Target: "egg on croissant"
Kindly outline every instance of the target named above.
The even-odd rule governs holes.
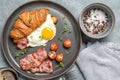
[[[56,33],[56,27],[51,17],[51,14],[48,14],[47,17],[46,21],[40,26],[35,30],[28,36],[27,37],[28,41],[28,45],[27,46],[35,47],[36,46],[41,46],[41,45],[45,46],[48,41],[54,38],[54,37]]]

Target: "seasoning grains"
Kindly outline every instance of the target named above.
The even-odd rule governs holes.
[[[83,20],[84,26],[87,32],[90,32],[92,34],[98,34],[104,32],[105,30],[108,26],[108,16],[105,12],[98,8],[96,8],[85,12],[85,14]]]
[[[0,72],[0,80],[16,80],[16,78],[14,74],[15,73],[13,73],[10,71],[9,70],[5,70],[5,71]]]

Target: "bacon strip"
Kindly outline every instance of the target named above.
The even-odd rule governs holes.
[[[17,44],[17,47],[22,50],[26,48],[28,43],[28,42],[27,38],[23,38],[19,40]]]
[[[46,51],[45,48],[41,48],[37,50],[37,52],[27,55],[27,56],[20,60],[20,66],[21,66],[23,70],[29,70],[34,73],[37,72],[45,72],[49,73],[53,72],[53,70],[52,61],[48,60],[46,60],[48,56]]]
[[[45,61],[41,64],[39,68],[40,68],[40,72],[44,72],[51,73],[53,72],[53,68],[52,63],[50,60],[47,60]]]

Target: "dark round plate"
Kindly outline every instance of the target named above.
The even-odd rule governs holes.
[[[79,53],[81,42],[82,41],[81,36],[80,28],[77,23],[75,19],[71,13],[66,9],[60,5],[50,1],[34,1],[27,3],[23,5],[16,9],[8,19],[6,23],[3,31],[2,40],[2,47],[5,57],[10,65],[19,73],[26,77],[33,79],[51,79],[59,76],[65,73],[72,65],[75,61]],[[62,52],[64,54],[64,58],[63,62],[65,65],[65,67],[63,68],[58,66],[59,63],[53,60],[54,72],[50,74],[46,73],[37,73],[33,74],[27,71],[23,71],[19,65],[19,60],[29,54],[36,51],[36,50],[41,47],[30,48],[29,49],[27,54],[26,55],[22,55],[18,58],[14,58],[16,52],[20,52],[19,48],[18,50],[15,44],[13,44],[13,42],[9,35],[10,30],[13,28],[13,25],[15,21],[18,17],[19,14],[25,10],[31,10],[35,9],[39,10],[42,7],[47,8],[49,9],[51,14],[57,17],[59,21],[58,22],[56,26],[57,30],[55,38],[53,39],[46,44],[48,45],[44,47],[48,52],[50,48],[49,48],[52,41],[56,41],[59,45],[59,48],[57,52]],[[63,42],[59,41],[58,38],[58,37],[62,36],[63,40],[68,38],[69,39],[72,41],[72,47],[69,49],[65,49],[63,46]],[[66,27],[70,29],[71,31],[71,33],[67,32],[63,35],[62,32],[64,27],[65,27],[65,23],[67,23],[67,25]],[[66,50],[70,53],[68,54],[67,52],[66,54]],[[63,17],[66,16],[66,17],[64,20]],[[44,46],[40,46],[42,47]]]

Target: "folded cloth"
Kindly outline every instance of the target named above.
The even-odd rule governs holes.
[[[101,44],[98,42],[97,42],[92,45],[81,51],[77,59],[77,61],[76,61],[80,69],[84,76],[85,80],[120,80],[120,44],[108,42],[106,43],[101,43]]]

